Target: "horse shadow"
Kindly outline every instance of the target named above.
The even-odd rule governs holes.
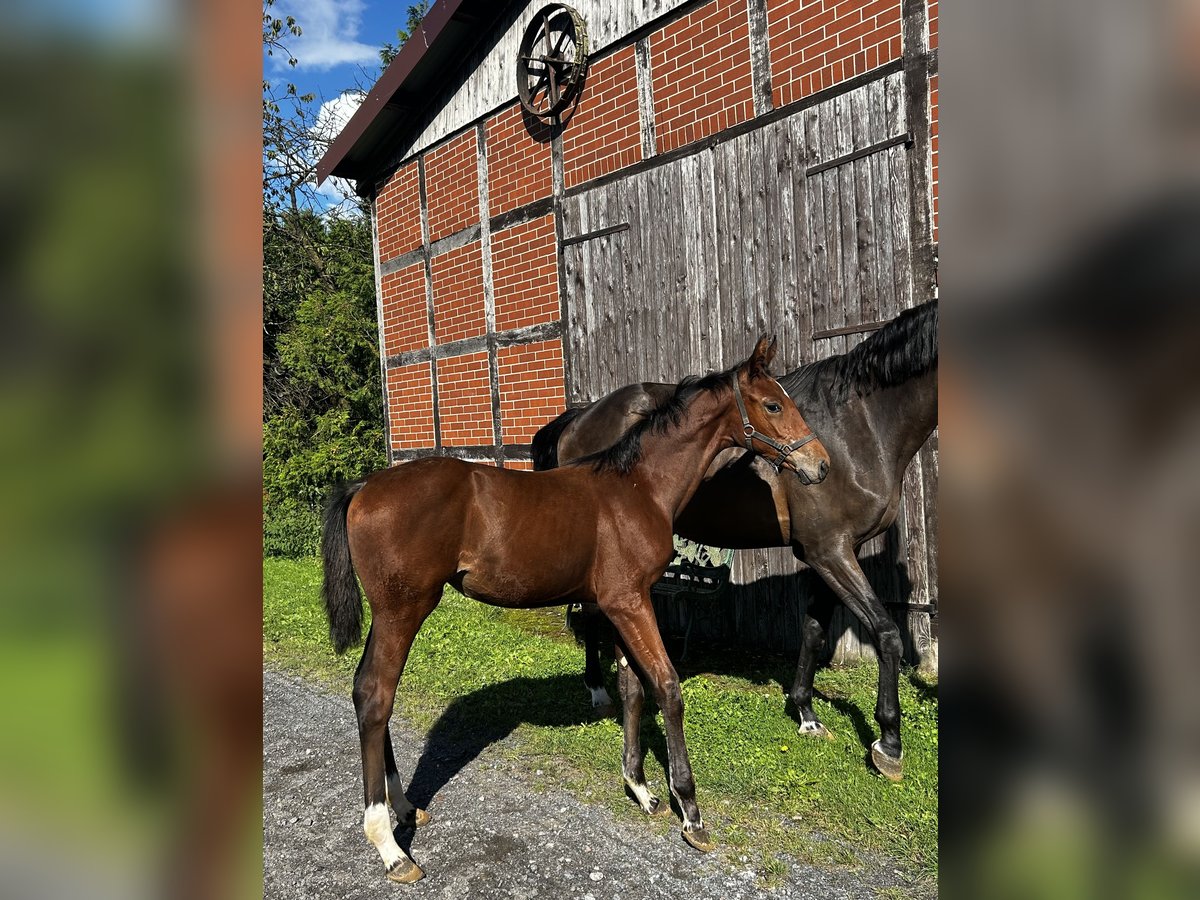
[[[504,740],[524,723],[544,727],[566,727],[595,721],[602,715],[591,708],[582,680],[583,662],[581,655],[579,673],[538,678],[521,677],[490,685],[453,700],[429,731],[406,794],[413,803],[424,808],[456,776],[488,748]],[[785,696],[793,684],[797,651],[785,643],[768,650],[732,645],[728,639],[717,640],[701,630],[685,635],[660,613],[664,643],[681,680],[703,675],[729,676],[758,685],[778,685]],[[710,605],[722,614],[745,617],[746,608],[768,596],[794,603],[828,587],[809,571],[784,576],[769,576],[747,585],[735,585],[721,598],[685,602]],[[657,717],[657,706],[648,695],[643,714],[640,738],[645,752],[666,769],[668,765],[666,738]],[[835,708],[852,723],[859,741],[868,748],[877,735],[870,715],[849,699],[817,690],[815,695]],[[606,685],[620,707],[610,635],[605,633],[600,643]],[[843,632],[855,624],[835,615],[827,636],[823,665],[829,662],[832,650]],[[937,685],[914,671],[906,675],[923,698],[937,699]],[[906,599],[912,589],[901,565],[892,586]],[[805,599],[789,613],[789,621],[802,622]],[[863,568],[874,583],[876,561],[864,558]],[[798,714],[788,700],[787,713],[798,721]],[[620,776],[614,772],[614,791]]]
[[[578,677],[557,675],[543,678],[520,677],[486,686],[452,701],[429,731],[406,794],[418,807],[425,807],[440,790],[489,747],[502,741],[524,723],[544,727],[566,727],[595,721],[600,717],[585,703],[586,694]]]

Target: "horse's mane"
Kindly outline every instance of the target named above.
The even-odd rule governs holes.
[[[847,353],[836,355],[800,368],[782,377],[779,382],[791,394],[810,391],[820,385],[827,386],[833,401],[845,401],[851,389],[862,395],[877,389],[895,386],[922,375],[938,365],[938,301],[934,300],[903,312]]]
[[[702,394],[721,394],[732,390],[731,376],[736,368],[702,376],[690,376],[679,383],[673,394],[665,399],[647,414],[643,419],[631,427],[612,445],[606,449],[584,456],[574,461],[572,465],[591,465],[596,472],[611,471],[627,475],[642,457],[642,437],[649,433],[661,433],[680,424],[686,410],[694,399]]]

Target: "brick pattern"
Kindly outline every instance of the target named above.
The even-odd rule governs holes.
[[[564,185],[569,188],[640,161],[642,157],[641,132],[635,51],[631,46],[593,63],[589,68],[583,94],[563,133]]]
[[[486,329],[481,243],[475,241],[432,258],[431,263],[435,343],[442,344],[484,334]]]
[[[383,341],[385,357],[428,346],[428,317],[424,265],[417,263],[382,277],[383,323]]]
[[[420,247],[422,243],[420,212],[419,170],[417,162],[413,161],[399,168],[380,190],[376,203],[376,218],[378,233],[380,261],[385,261]]]
[[[515,469],[527,471],[533,471],[533,464],[531,460],[505,460],[505,468]]]
[[[650,38],[657,151],[663,153],[726,129],[753,117],[753,102],[747,0],[713,0],[655,33]]]
[[[901,0],[771,0],[767,9],[773,96],[775,106],[783,106],[899,58],[901,54]]]
[[[550,341],[499,348],[497,354],[501,411],[502,435],[504,442],[512,444],[529,443],[538,429],[563,411],[565,404],[562,346],[559,338]]]
[[[494,439],[487,351],[439,360],[437,364],[438,394],[442,443],[449,446],[476,446],[493,445]]]
[[[428,153],[425,158],[426,176],[426,192],[431,242],[435,241],[479,222],[478,157],[478,145],[476,129],[470,128],[465,133]]]
[[[548,196],[552,193],[550,130],[539,121],[527,123],[522,109],[518,103],[488,121],[486,128],[489,214],[494,216]]]
[[[501,331],[554,321],[560,318],[556,248],[553,216],[549,215],[496,233],[492,237],[492,258],[496,329]]]
[[[938,133],[938,75],[933,75],[930,80],[931,144],[931,175],[933,222],[933,241],[938,241],[938,214],[939,208],[938,177],[939,145]],[[931,51],[938,47],[938,0],[931,0],[928,6],[929,28],[929,46]]]
[[[435,446],[431,371],[429,363],[420,363],[387,370],[387,390],[390,426],[390,441],[393,449],[421,449]]]

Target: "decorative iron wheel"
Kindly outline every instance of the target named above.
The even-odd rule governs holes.
[[[572,103],[583,83],[589,49],[586,25],[579,13],[571,7],[560,3],[553,3],[544,7],[535,14],[522,39],[517,60],[517,81],[519,98],[524,109],[534,116],[547,118],[557,115]]]

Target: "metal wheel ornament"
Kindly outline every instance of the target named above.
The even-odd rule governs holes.
[[[518,94],[523,108],[532,115],[542,118],[550,118],[565,110],[575,98],[584,80],[589,49],[586,25],[579,13],[571,7],[560,3],[553,3],[544,7],[535,14],[522,39],[517,60],[517,78]]]

